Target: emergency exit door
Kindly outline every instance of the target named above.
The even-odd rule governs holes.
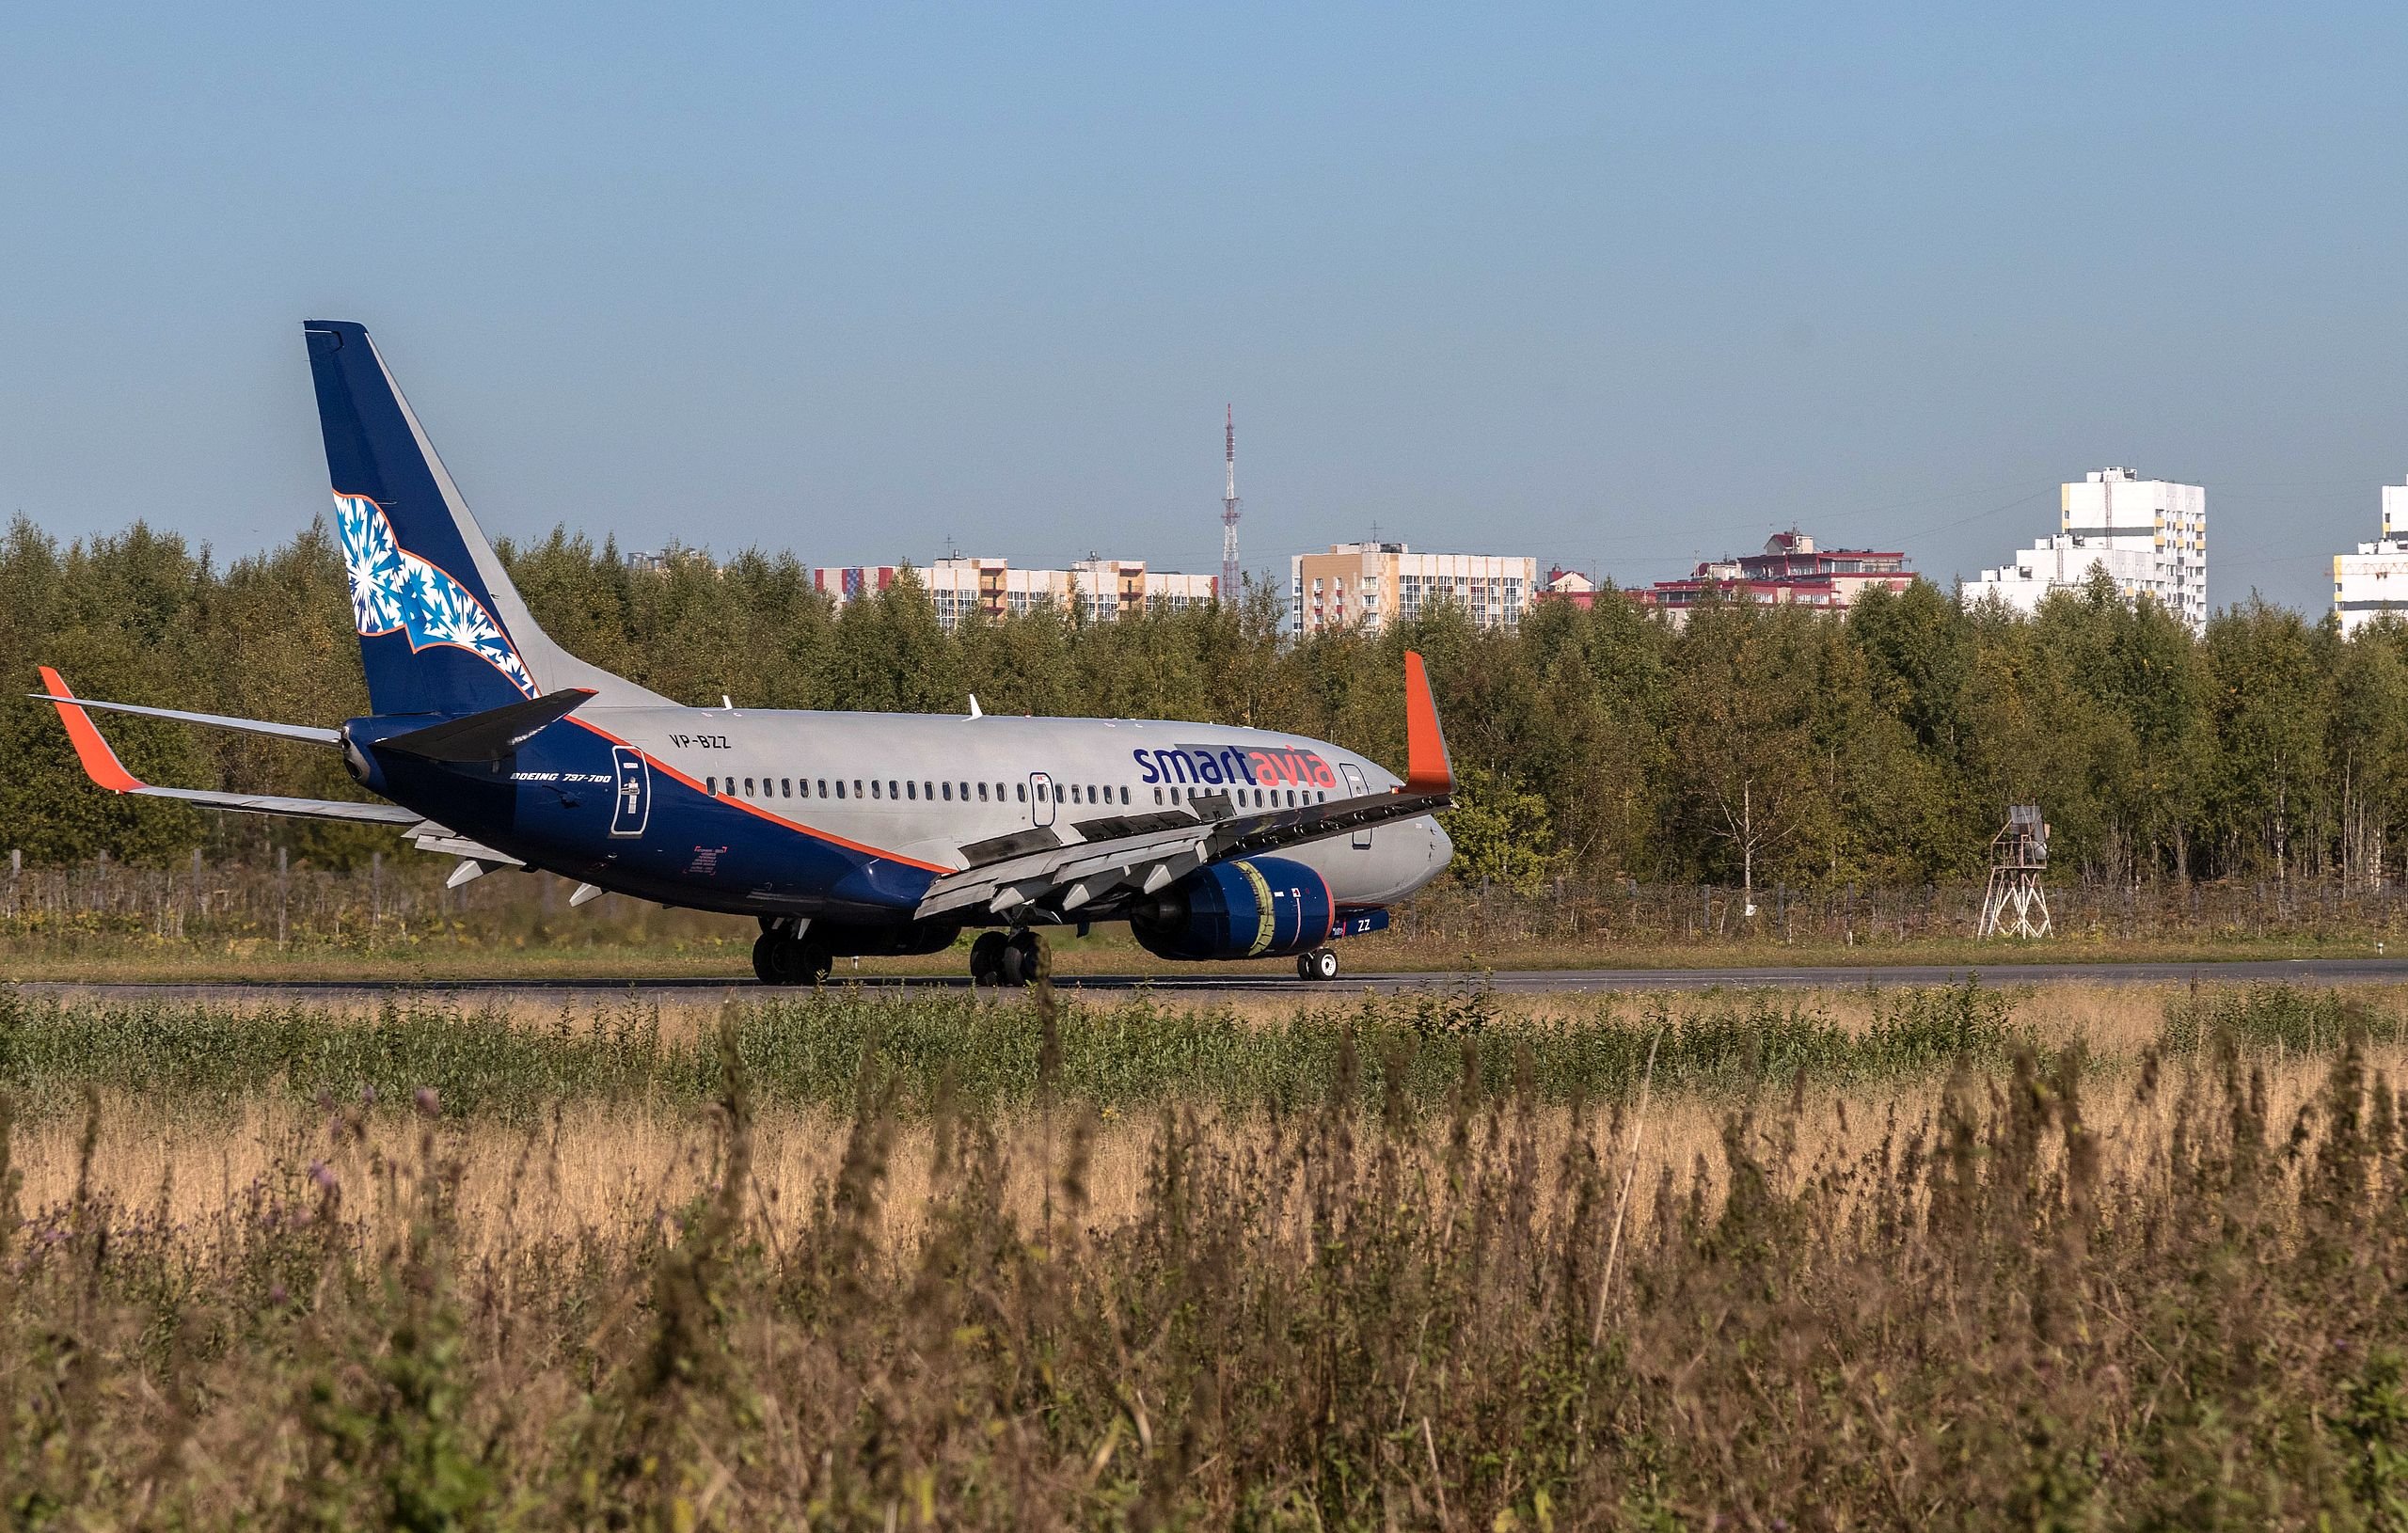
[[[1350,797],[1360,798],[1368,796],[1368,784],[1359,768],[1352,762],[1341,762],[1339,767],[1347,784]],[[1358,849],[1367,849],[1371,846],[1373,830],[1367,826],[1354,832],[1352,846]]]

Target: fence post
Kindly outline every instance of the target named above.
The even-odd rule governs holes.
[[[286,947],[288,933],[289,899],[289,871],[287,847],[279,846],[277,851],[278,889],[279,899],[277,935],[279,949]]]

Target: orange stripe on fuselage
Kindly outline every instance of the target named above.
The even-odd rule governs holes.
[[[737,797],[711,794],[701,782],[586,719],[573,715],[566,719],[616,745],[636,751],[651,768],[700,793],[775,824],[858,853],[943,875],[957,870],[861,843],[785,818]]]

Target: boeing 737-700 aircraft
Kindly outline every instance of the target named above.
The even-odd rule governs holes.
[[[765,984],[817,984],[837,956],[933,954],[978,925],[969,967],[980,984],[1023,984],[1033,975],[1038,925],[1126,920],[1145,949],[1166,959],[1293,957],[1307,979],[1338,975],[1334,940],[1384,928],[1388,907],[1437,877],[1453,850],[1433,814],[1452,805],[1452,773],[1420,656],[1406,656],[1409,771],[1402,782],[1362,755],[1319,740],[1252,729],[1158,720],[1010,718],[912,715],[686,707],[566,654],[533,621],[362,325],[311,321],[304,326],[372,714],[330,729],[76,699],[53,669],[40,675],[87,771],[102,788],[232,810],[393,824],[420,849],[459,857],[453,885],[499,868],[543,869],[581,880],[573,906],[606,892],[759,919],[753,966]],[[127,773],[85,711],[94,707],[308,740],[339,749],[353,777],[384,803],[315,800],[150,786]]]

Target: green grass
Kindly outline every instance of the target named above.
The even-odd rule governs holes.
[[[407,945],[186,941],[119,933],[77,939],[0,938],[0,978],[49,982],[217,983],[284,980],[438,983],[450,980],[721,977],[750,984],[752,927],[730,921],[727,934],[622,940],[566,932]],[[1348,973],[1444,973],[1608,969],[1672,972],[1752,967],[1856,970],[1912,966],[1964,968],[2028,963],[2223,962],[2408,955],[2398,939],[2355,932],[2254,936],[2233,933],[2131,938],[2071,934],[2039,942],[1978,941],[1959,937],[1890,939],[1853,945],[1716,939],[1672,943],[1642,939],[1507,942],[1485,946],[1382,935],[1339,945]],[[1289,959],[1192,964],[1164,961],[1144,952],[1119,927],[1100,927],[1084,940],[1067,929],[1052,934],[1058,973],[1068,981],[1089,975],[1287,977],[1293,972]],[[838,976],[965,976],[969,935],[945,953],[916,957],[840,960]]]
[[[1141,996],[1099,1004],[1069,998],[1058,1009],[1059,1090],[1069,1098],[1123,1109],[1174,1100],[1291,1111],[1345,1093],[1369,1105],[1393,1098],[1420,1107],[1444,1102],[1466,1074],[1493,1094],[1524,1080],[1545,1100],[1630,1094],[1653,1056],[1656,1089],[1730,1094],[1795,1081],[1840,1086],[1999,1064],[2027,1036],[2004,991],[1971,986],[1880,992],[1870,1027],[1852,1032],[1811,999],[1761,992],[1640,1003],[1602,997],[1544,1018],[1504,1013],[1488,991],[1334,1001],[1256,1021],[1228,1011],[1164,1006]],[[430,1086],[453,1112],[527,1118],[559,1102],[589,1099],[681,1110],[709,1099],[721,1068],[709,1041],[665,1036],[651,1007],[629,1003],[543,1026],[445,1000],[389,1004],[363,1016],[311,1003],[238,1010],[202,1002],[36,999],[0,988],[0,1083],[36,1114],[69,1107],[87,1085],[208,1110],[259,1092],[401,1103]],[[927,1112],[943,1095],[977,1107],[1024,1104],[1038,1094],[1044,1037],[1036,1009],[966,992],[838,990],[733,1008],[737,1043],[755,1090],[766,1102],[847,1108],[864,1074],[895,1083],[906,1111]]]

